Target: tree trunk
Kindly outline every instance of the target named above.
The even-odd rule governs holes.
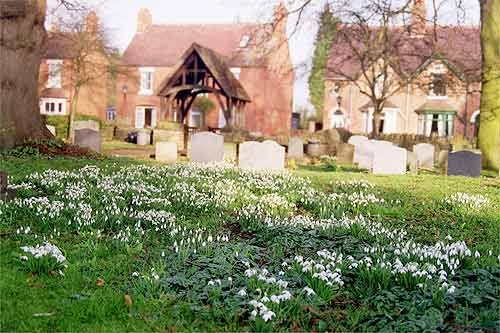
[[[75,137],[74,124],[77,112],[77,108],[79,97],[79,88],[75,88],[75,89],[72,100],[70,113],[69,120],[68,128],[69,142],[74,145]]]
[[[43,123],[39,108],[38,85],[39,66],[46,39],[46,32],[44,27],[46,0],[2,0],[0,6],[0,148],[10,148],[22,143],[28,139],[38,139],[50,137],[48,132]]]
[[[481,0],[481,20],[482,24],[481,31],[482,59],[482,84],[481,107],[479,139],[479,145],[482,152],[483,167],[498,170],[500,167],[500,14],[500,0]]]
[[[380,121],[382,117],[382,113],[377,111],[374,111],[373,115],[373,119],[372,134],[375,138],[378,138],[380,133],[383,129],[380,128]]]

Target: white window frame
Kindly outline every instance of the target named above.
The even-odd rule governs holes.
[[[433,76],[436,75],[444,75],[446,78],[447,71],[445,65],[440,63],[436,63],[434,65],[433,63],[431,70],[430,69],[431,78],[432,82],[434,78]],[[428,93],[427,98],[431,100],[444,100],[448,99],[448,97],[446,93],[446,95],[442,96],[434,95],[434,91],[433,89],[429,89]],[[446,89],[446,91],[448,94],[448,89]]]
[[[397,133],[397,122],[398,114],[400,114],[400,108],[384,108],[382,112],[382,116],[384,121],[384,128],[380,129],[383,134],[390,134]],[[365,111],[363,117],[364,129],[364,133],[371,133],[373,129],[373,121],[374,107],[370,107],[366,113]]]
[[[139,95],[148,96],[149,96],[153,95],[154,85],[154,78],[155,68],[153,67],[141,67],[140,69],[139,67],[140,79],[140,86]],[[145,76],[143,76],[147,74],[150,74],[150,78],[149,87],[146,86]]]
[[[67,99],[63,98],[41,98],[40,101],[40,113],[44,115],[64,116],[68,114],[68,109],[67,105],[68,103]],[[54,112],[49,111],[48,113],[46,110],[46,104],[51,104],[54,103]],[[61,107],[61,112],[59,112],[59,107]]]
[[[137,106],[135,109],[135,124],[134,124],[136,129],[140,129],[145,128],[146,124],[145,125],[146,113],[146,109],[152,109],[151,120],[151,128],[156,128],[157,124],[157,108],[156,108],[152,106]]]
[[[47,88],[61,88],[62,86],[62,74],[63,60],[55,59],[49,59],[51,60],[47,60],[48,70]],[[56,71],[54,67],[58,68],[57,69]]]

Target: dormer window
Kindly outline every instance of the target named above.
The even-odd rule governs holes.
[[[49,60],[47,61],[48,67],[48,75],[47,88],[61,88],[62,86],[62,69],[63,61],[61,60]]]
[[[153,94],[154,70],[154,68],[147,67],[143,67],[139,69],[140,73],[140,90],[139,94],[149,96]]]
[[[445,74],[437,73],[433,73],[432,75],[432,79],[430,87],[430,96],[437,97],[445,97],[447,93],[446,90],[446,78]]]
[[[239,47],[242,48],[246,48],[248,45],[250,41],[250,36],[248,35],[244,35],[241,40],[240,43]]]

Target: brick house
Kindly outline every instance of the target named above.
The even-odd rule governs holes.
[[[40,65],[39,80],[40,111],[42,115],[53,116],[66,116],[70,115],[75,89],[75,68],[74,64],[75,54],[75,45],[77,38],[74,32],[60,31],[57,26],[48,32],[46,49]],[[78,114],[91,116],[105,120],[108,100],[108,75],[105,73],[83,86],[80,90],[78,101],[76,106]],[[97,33],[99,21],[95,12],[90,12],[86,18],[85,29],[78,33],[85,34],[91,37]],[[87,64],[95,64],[96,68],[100,66],[107,66],[107,58],[100,51],[94,51],[87,59]]]
[[[386,101],[381,122],[381,131],[385,134],[420,134],[418,135],[449,137],[458,135],[470,138],[476,137],[478,132],[481,78],[481,52],[479,27],[429,27],[418,17],[425,17],[426,9],[425,1],[416,0],[414,6],[414,15],[409,31],[401,31],[401,38],[405,39],[404,47],[411,48],[412,52],[408,52],[406,58],[400,60],[404,71],[393,74],[400,76],[398,91]],[[349,57],[350,50],[341,39],[335,39],[332,45],[326,70],[325,107],[323,114],[323,128],[344,127],[354,133],[372,133],[373,107],[369,97],[361,93],[358,85],[353,82],[351,78],[356,77],[362,81],[361,66],[355,57]],[[438,39],[430,41],[435,34]]]
[[[228,24],[194,24],[178,25],[164,24],[160,25],[152,24],[152,14],[146,9],[142,9],[139,13],[136,33],[123,55],[122,64],[130,75],[121,75],[117,81],[117,118],[120,126],[140,128],[144,127],[155,128],[160,120],[174,120],[167,113],[164,99],[157,94],[161,84],[169,75],[186,50],[195,43],[212,50],[223,57],[227,65],[249,95],[251,102],[245,106],[243,119],[240,123],[241,128],[258,135],[275,135],[290,132],[292,116],[294,76],[286,32],[286,8],[281,4],[276,10],[272,25],[242,23]],[[207,97],[215,103],[216,109],[204,114],[195,108],[191,108],[185,121],[189,126],[202,127],[223,128],[226,124],[226,119],[216,98],[208,93]]]

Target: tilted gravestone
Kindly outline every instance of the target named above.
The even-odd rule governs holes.
[[[302,160],[304,157],[304,141],[299,137],[293,137],[289,139],[288,150],[288,159],[293,159]]]
[[[377,145],[374,150],[373,161],[373,165],[372,170],[373,174],[382,175],[401,175],[406,174],[407,162],[407,150],[399,147],[386,145]]]
[[[75,144],[81,147],[88,148],[96,152],[101,152],[101,143],[102,141],[100,133],[91,129],[81,129],[79,130],[75,130]]]
[[[220,135],[209,132],[201,132],[193,135],[191,139],[191,148],[189,154],[190,162],[201,163],[222,162],[224,157],[224,137]]]
[[[244,169],[265,170],[284,170],[285,166],[285,148],[274,141],[267,140],[261,143],[253,141],[247,142],[240,145],[239,162],[239,166]]]
[[[417,158],[419,168],[425,168],[430,169],[434,168],[435,149],[434,145],[425,143],[421,143],[413,146],[413,151],[416,155],[416,160]]]
[[[451,176],[457,176],[478,177],[480,176],[481,168],[481,154],[470,151],[456,151],[448,154],[448,163],[447,174]]]
[[[155,152],[155,157],[157,161],[162,162],[171,163],[175,163],[177,162],[178,152],[177,144],[174,142],[158,142],[156,143]]]
[[[351,144],[338,144],[337,147],[337,153],[336,157],[337,161],[338,162],[342,164],[353,164],[355,146]]]

